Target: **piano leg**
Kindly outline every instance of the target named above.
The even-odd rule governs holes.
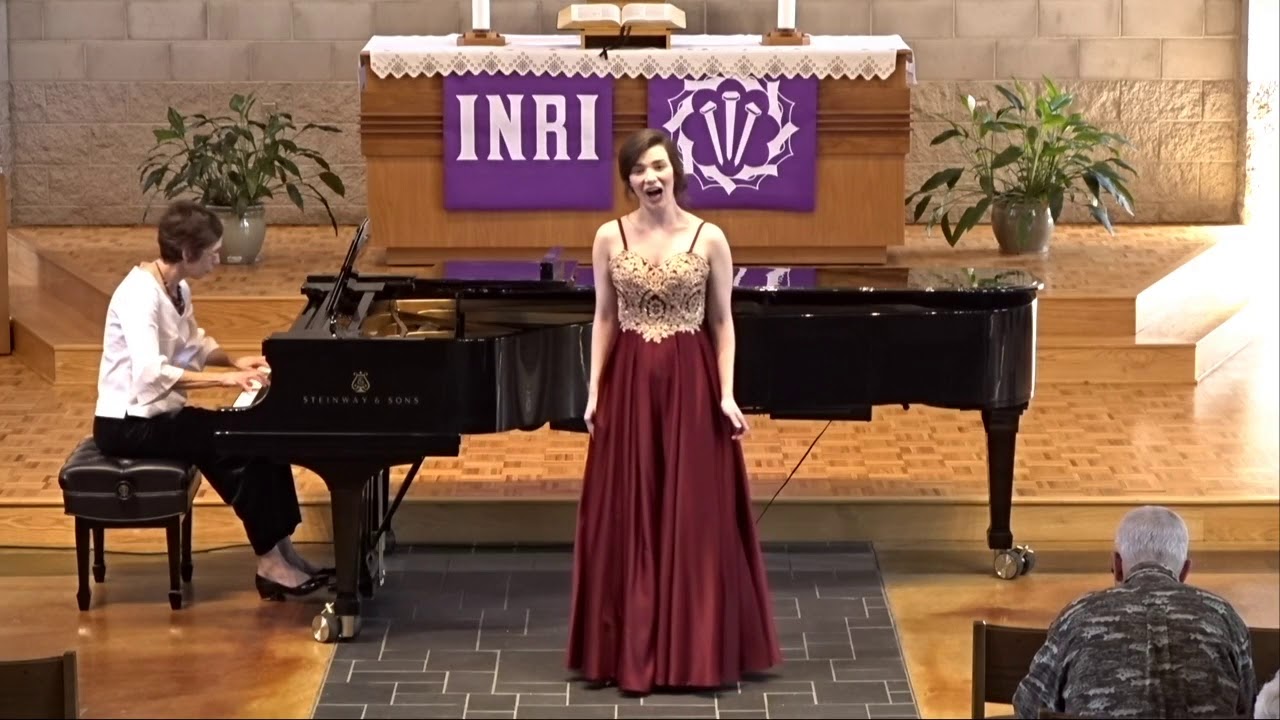
[[[336,576],[336,599],[325,606],[312,622],[313,637],[320,642],[332,642],[353,639],[358,635],[360,628],[360,600],[357,592],[365,582],[366,566],[364,547],[368,538],[366,489],[384,468],[379,464],[367,461],[320,461],[308,466],[324,480],[330,492]]]
[[[388,552],[386,535],[374,542],[374,536],[388,513],[390,474],[389,468],[383,467],[376,474],[366,488],[365,509],[365,527],[362,533],[363,544],[361,556],[363,560],[359,577],[359,590],[361,597],[372,598],[376,589],[384,584],[386,575],[385,556]]]
[[[982,418],[987,437],[989,501],[990,524],[987,533],[988,547],[995,552],[994,571],[997,576],[1009,581],[1029,572],[1034,566],[1034,553],[1027,547],[1014,547],[1011,526],[1011,512],[1017,436],[1020,418],[1026,406],[982,410]]]

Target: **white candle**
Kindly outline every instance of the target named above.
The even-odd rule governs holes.
[[[472,26],[473,30],[490,30],[489,4],[488,0],[472,0]]]
[[[782,29],[796,29],[796,5],[795,0],[778,0],[777,28]]]

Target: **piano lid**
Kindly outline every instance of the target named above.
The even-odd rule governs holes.
[[[780,267],[745,265],[734,268],[734,286],[745,290],[784,291],[788,290],[890,292],[972,291],[988,293],[1006,291],[1024,292],[1043,289],[1043,282],[1024,270],[1015,268],[870,266],[821,268],[808,266]],[[447,261],[442,269],[445,281],[476,283],[493,288],[500,288],[504,282],[519,286],[546,281],[546,263],[527,261]],[[594,277],[591,266],[564,260],[554,273],[556,281],[585,289],[594,287]]]

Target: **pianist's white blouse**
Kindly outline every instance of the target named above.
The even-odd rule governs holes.
[[[187,403],[186,393],[173,387],[185,369],[197,371],[203,370],[208,357],[219,345],[195,323],[189,287],[185,281],[178,283],[185,310],[181,315],[157,278],[146,270],[135,266],[122,281],[112,295],[106,317],[95,414],[102,417],[121,418],[127,416],[150,417],[179,410]]]

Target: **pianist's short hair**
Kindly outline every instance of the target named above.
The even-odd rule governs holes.
[[[670,136],[660,130],[648,128],[634,132],[624,141],[618,152],[618,167],[619,175],[629,196],[634,195],[630,182],[631,171],[649,149],[659,145],[663,146],[669,156],[674,178],[674,194],[678,201],[684,198],[687,184],[682,158]]]
[[[170,204],[158,222],[158,243],[161,260],[171,263],[199,259],[203,253],[218,242],[223,232],[223,224],[216,215],[198,203],[188,200],[179,200]]]

